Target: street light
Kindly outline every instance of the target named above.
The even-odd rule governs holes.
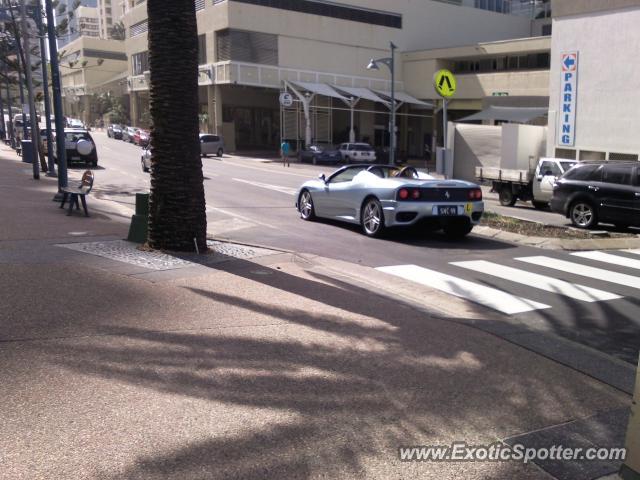
[[[389,165],[395,165],[395,152],[396,144],[395,133],[396,127],[396,113],[395,90],[395,51],[398,47],[392,42],[390,42],[391,57],[389,57],[378,59],[371,59],[369,64],[367,67],[368,70],[379,70],[379,64],[383,64],[387,66],[391,73],[391,114],[390,137],[390,142]]]

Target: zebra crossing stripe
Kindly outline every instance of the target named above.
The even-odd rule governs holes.
[[[631,253],[633,254],[640,255],[640,249],[630,249],[628,250],[622,250],[625,252]]]
[[[517,258],[515,260],[543,267],[562,271],[568,273],[595,279],[602,281],[621,285],[637,289],[640,289],[640,277],[614,272],[604,269],[592,267],[544,256],[534,256]]]
[[[452,262],[451,265],[475,271],[492,276],[501,278],[511,282],[523,284],[538,289],[570,297],[576,300],[587,302],[592,302],[612,300],[622,298],[615,294],[600,290],[576,284],[574,284],[558,279],[526,271],[481,260],[477,261]]]
[[[468,281],[436,271],[413,265],[401,265],[397,266],[380,267],[376,270],[396,276],[476,303],[493,309],[509,315],[550,308],[552,308],[548,305],[512,295],[506,292]]]
[[[623,257],[608,253],[597,251],[587,251],[583,252],[572,253],[571,255],[578,257],[625,267],[636,269],[640,269],[640,260]]]

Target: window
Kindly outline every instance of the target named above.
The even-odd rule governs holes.
[[[366,167],[357,167],[353,168],[349,168],[341,172],[330,178],[330,183],[342,183],[352,181],[355,176],[366,169]]]
[[[552,34],[552,24],[542,25],[542,35],[545,36],[551,36]]]
[[[271,65],[278,65],[278,39],[277,35],[255,32],[228,29],[216,32],[216,57],[217,61],[235,61]]]
[[[340,19],[400,29],[402,28],[402,16],[396,13],[379,11],[370,9],[339,5],[329,2],[310,0],[233,0],[239,3],[243,3],[267,7]]]
[[[564,178],[572,180],[581,181],[589,181],[587,180],[599,181],[600,177],[600,166],[595,164],[590,165],[578,165],[565,173]]]
[[[471,59],[455,61],[453,67],[454,73],[483,73],[510,70],[546,69],[550,68],[550,55],[547,51],[543,53],[538,53],[518,56],[484,57],[476,59]]]
[[[545,175],[550,171],[552,176],[560,176],[562,173],[559,167],[555,162],[546,161],[541,164],[540,173],[540,175]]]
[[[198,64],[200,65],[204,65],[207,63],[206,46],[206,34],[202,34],[198,36]]]
[[[137,53],[132,55],[132,71],[133,75],[140,75],[144,74],[144,72],[149,70],[149,66],[148,51]]]
[[[624,185],[631,185],[632,171],[632,167],[629,165],[605,165],[603,172],[603,182]]]
[[[148,20],[143,20],[145,21],[140,22],[129,27],[129,31],[130,37],[134,37],[145,33],[148,32]]]

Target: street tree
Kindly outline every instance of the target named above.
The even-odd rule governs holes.
[[[198,44],[195,5],[193,0],[147,0],[150,79],[150,109],[152,125],[151,138],[152,166],[148,244],[151,248],[178,251],[206,251],[206,214],[202,167],[200,154],[198,112]]]

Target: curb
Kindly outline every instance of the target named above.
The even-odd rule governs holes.
[[[491,227],[481,226],[476,226],[473,230],[474,234],[484,237],[516,244],[544,249],[553,250],[580,251],[585,250],[614,250],[634,248],[640,248],[640,237],[616,238],[576,239],[566,239],[542,237],[535,237],[499,230]]]

